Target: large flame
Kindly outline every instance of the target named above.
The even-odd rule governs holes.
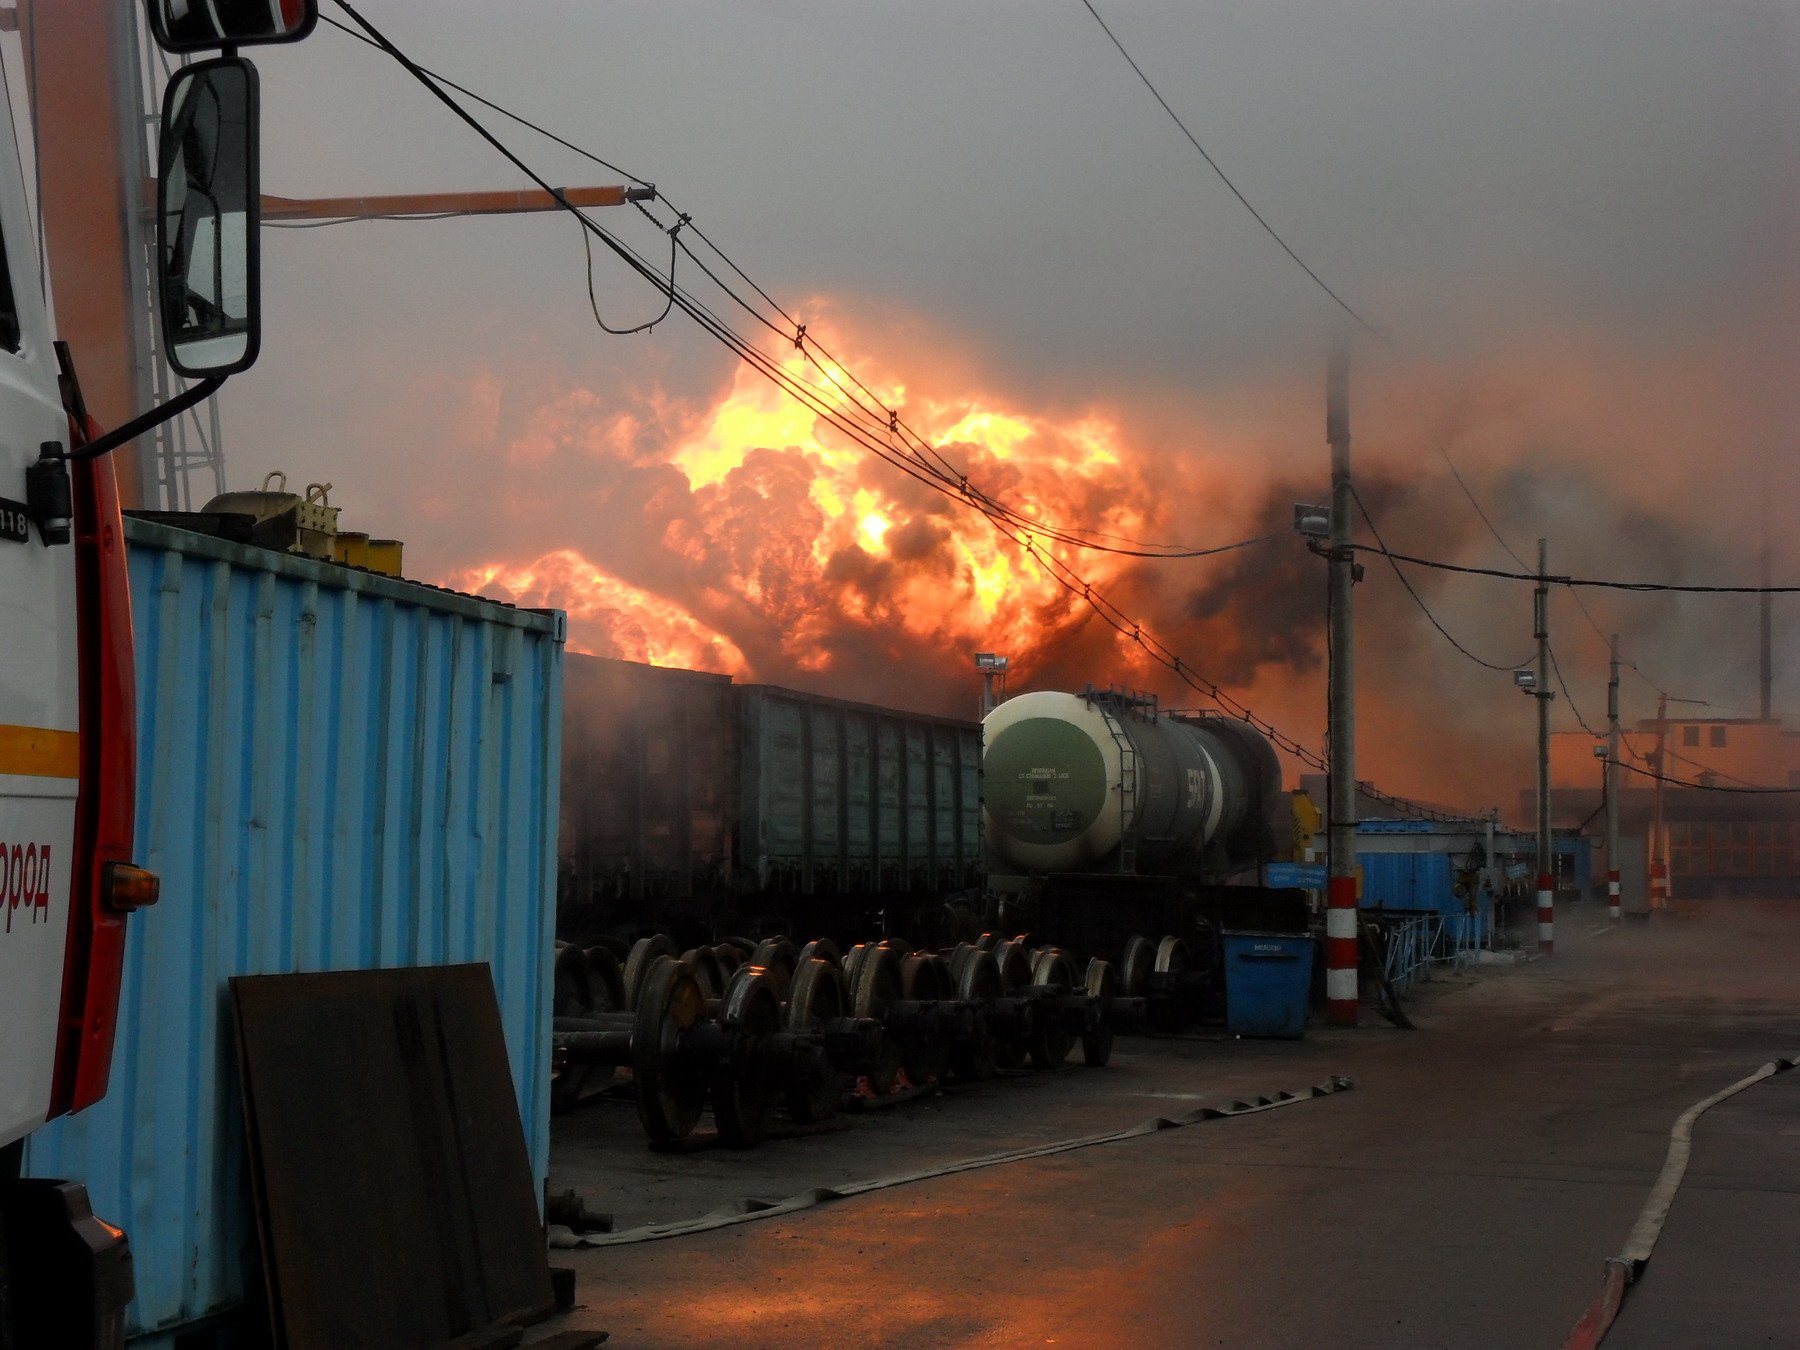
[[[1031,552],[953,494],[941,495],[849,438],[836,425],[745,366],[719,402],[651,455],[620,453],[619,475],[645,487],[609,498],[610,507],[636,518],[596,518],[593,537],[530,559],[491,561],[450,578],[454,586],[569,610],[573,649],[770,680],[827,672],[854,679],[867,661],[953,662],[960,671],[976,647],[1026,657],[1088,614]],[[891,382],[872,389],[969,481],[1033,520],[1135,538],[1156,527],[1141,504],[1159,497],[1145,492],[1115,423],[1097,413],[1062,422],[971,392],[940,400],[909,399],[903,386]],[[773,358],[834,412],[855,413],[850,379],[836,367],[822,371],[793,350]],[[567,441],[570,412],[593,421],[594,434],[579,438],[588,449],[613,443],[621,414],[576,396],[555,412],[556,436]],[[1096,587],[1115,579],[1120,560],[1106,554],[1082,554],[1080,571]],[[543,458],[528,433],[512,457],[527,462]],[[614,546],[611,536],[632,531],[641,546]],[[912,453],[896,435],[888,439],[899,455]]]

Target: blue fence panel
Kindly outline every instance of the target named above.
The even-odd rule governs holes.
[[[130,921],[117,1046],[109,1094],[95,1107],[31,1136],[27,1170],[85,1181],[97,1212],[126,1228],[133,1247],[137,1296],[127,1316],[132,1336],[166,1332],[241,1302],[257,1267],[226,983],[232,975],[486,962],[493,974],[532,1167],[540,1187],[548,1167],[549,991],[555,893],[563,618],[135,520],[127,522],[138,683],[138,860],[162,876],[162,902]]]

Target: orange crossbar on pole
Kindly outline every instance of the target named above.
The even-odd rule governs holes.
[[[333,219],[378,219],[437,214],[486,215],[531,213],[561,209],[561,204],[547,191],[532,189],[516,191],[462,192],[296,199],[265,195],[261,199],[263,219],[268,222]],[[654,189],[613,186],[561,189],[567,205],[584,208],[612,207],[654,198]]]

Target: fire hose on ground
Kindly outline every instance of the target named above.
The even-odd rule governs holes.
[[[1768,1078],[1796,1067],[1800,1055],[1772,1059],[1753,1073],[1689,1107],[1675,1122],[1664,1166],[1621,1252],[1606,1261],[1603,1289],[1584,1314],[1564,1343],[1564,1350],[1592,1350],[1600,1344],[1616,1320],[1628,1288],[1640,1277],[1648,1262],[1684,1176],[1691,1151],[1693,1126],[1698,1117],[1715,1105]]]

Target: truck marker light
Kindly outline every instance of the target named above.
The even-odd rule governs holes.
[[[127,863],[109,862],[103,869],[103,902],[114,912],[128,913],[157,904],[160,896],[160,879],[156,874]]]

